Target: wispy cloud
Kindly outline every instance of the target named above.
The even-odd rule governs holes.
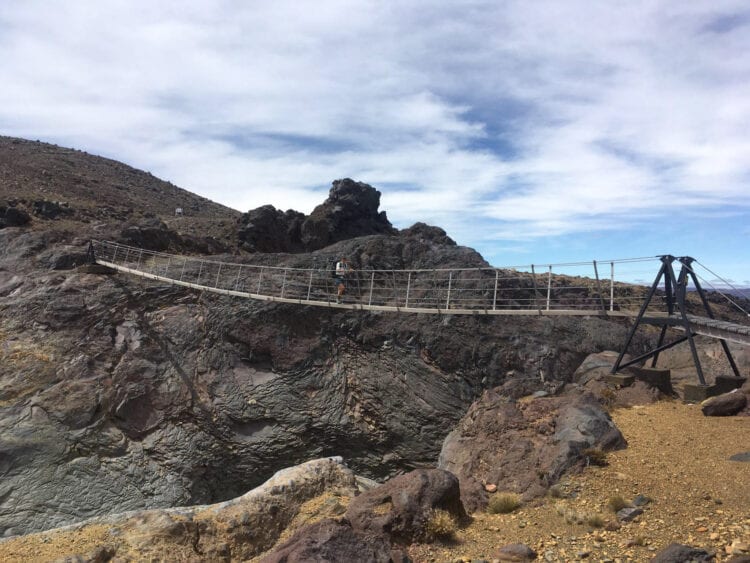
[[[469,2],[441,5],[420,1],[404,2],[322,0],[309,7],[287,0],[270,3],[218,2],[96,2],[52,3],[32,0],[0,4],[0,133],[57,141],[122,159],[233,207],[245,209],[268,203],[309,212],[332,179],[347,176],[387,187],[382,204],[400,226],[418,220],[438,223],[465,243],[492,238],[509,241],[622,228],[622,217],[630,224],[690,213],[747,213],[750,202],[750,97],[746,94],[750,76],[750,12],[743,1],[593,3],[589,2]]]

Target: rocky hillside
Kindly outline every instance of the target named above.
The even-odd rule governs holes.
[[[121,223],[137,224],[145,220],[165,221],[175,230],[191,234],[209,235],[225,240],[234,238],[234,224],[240,213],[157,178],[152,175],[119,162],[72,149],[35,141],[0,136],[0,207],[10,205],[36,219],[45,220],[70,221],[74,230],[83,235],[105,232]],[[183,217],[175,217],[176,208],[183,208]],[[0,211],[0,229],[2,225],[3,207]]]
[[[211,503],[235,497],[264,481],[277,470],[320,456],[341,455],[355,472],[379,479],[436,463],[443,440],[481,392],[504,383],[519,394],[561,387],[588,353],[620,347],[627,325],[597,318],[450,318],[333,311],[207,295],[115,275],[92,274],[79,270],[90,235],[182,252],[218,253],[234,260],[295,265],[327,262],[345,253],[355,263],[384,268],[486,265],[474,250],[456,245],[441,229],[420,225],[397,232],[378,209],[379,195],[373,188],[350,181],[335,182],[328,200],[309,217],[300,217],[301,247],[276,248],[297,254],[247,252],[274,248],[258,248],[258,210],[244,216],[116,162],[40,143],[0,139],[0,205],[6,221],[0,235],[0,535],[12,535],[67,524],[90,516],[135,509]],[[185,230],[171,215],[178,204],[203,222],[201,230]],[[342,221],[353,229],[339,241]],[[642,338],[631,350],[635,353],[646,345]]]

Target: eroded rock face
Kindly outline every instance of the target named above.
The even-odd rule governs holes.
[[[517,401],[511,400],[500,388],[487,391],[470,408],[457,427],[446,438],[439,459],[439,466],[457,475],[461,483],[463,505],[472,512],[485,507],[489,499],[484,484],[494,484],[500,492],[507,491],[519,493],[528,499],[545,494],[548,488],[559,480],[563,473],[586,462],[582,453],[586,448],[617,449],[625,447],[626,441],[594,396],[575,389],[560,397],[546,397]]]
[[[357,491],[355,476],[342,462],[341,458],[326,458],[312,461],[280,471],[261,486],[235,499],[217,505],[184,507],[165,510],[147,510],[95,518],[72,527],[49,531],[43,543],[49,544],[56,555],[82,558],[91,556],[65,553],[65,548],[70,549],[69,537],[91,538],[94,544],[98,535],[105,544],[95,548],[106,551],[110,558],[115,555],[122,560],[159,560],[165,557],[172,560],[240,561],[257,556],[271,548],[305,502],[326,493],[352,497]],[[13,553],[14,549],[29,549],[28,544],[14,545],[11,539],[0,547],[0,554]],[[19,560],[31,560],[30,553],[15,552]],[[100,533],[103,527],[107,530],[106,534]]]
[[[353,530],[364,535],[388,537],[392,542],[407,543],[425,539],[425,526],[434,508],[447,511],[459,521],[466,519],[466,514],[460,498],[459,482],[455,475],[440,469],[420,469],[394,478],[379,487],[366,492],[353,499],[345,515]]]

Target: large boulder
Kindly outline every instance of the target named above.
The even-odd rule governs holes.
[[[238,241],[244,249],[254,252],[301,252],[321,249],[337,242],[363,236],[381,234],[391,235],[398,233],[388,220],[385,211],[379,211],[381,193],[370,185],[347,178],[333,181],[328,198],[314,209],[309,216],[292,210],[283,212],[268,204],[243,214],[238,221]],[[432,233],[433,238],[439,235]]]
[[[345,178],[333,182],[326,201],[314,209],[301,226],[301,239],[306,249],[311,250],[322,248],[336,242],[361,236],[376,234],[394,234],[396,231],[388,220],[385,211],[378,212],[381,193],[370,185]]]
[[[470,408],[457,427],[445,439],[439,459],[439,466],[457,475],[460,481],[462,499],[467,509],[473,511],[484,508],[489,500],[484,484],[496,485],[498,491],[508,491],[522,494],[526,500],[543,495],[565,472],[586,464],[585,449],[592,448],[606,450],[619,449],[626,446],[625,439],[593,395],[573,389],[563,396],[534,398],[515,401],[502,394],[501,388],[486,391]]]
[[[6,206],[0,206],[0,229],[7,227],[12,227],[23,226],[29,223],[32,220],[27,212],[14,206],[4,207]]]
[[[381,486],[368,491],[355,498],[348,507],[346,517],[355,531],[362,534],[388,537],[391,541],[407,543],[426,538],[426,525],[434,509],[446,510],[459,521],[467,517],[460,498],[459,480],[449,472],[438,469],[419,469],[392,479]]]
[[[238,221],[239,228],[238,233],[238,238],[243,248],[252,252],[300,252],[304,250],[300,235],[300,229],[305,218],[304,214],[291,210],[283,212],[270,205],[265,205],[243,214]]]
[[[744,410],[748,403],[746,394],[740,390],[736,390],[731,392],[709,398],[701,404],[701,410],[705,416],[733,416]]]

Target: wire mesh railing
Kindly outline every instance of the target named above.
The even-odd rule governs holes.
[[[355,269],[346,276],[347,290],[342,304],[336,304],[336,283],[331,269],[246,264],[157,252],[106,241],[91,241],[96,262],[138,275],[198,289],[259,299],[341,307],[429,312],[516,314],[631,314],[641,306],[646,288],[631,280],[648,261],[652,276],[659,257],[578,263],[536,265],[499,268],[466,268],[395,270]]]

